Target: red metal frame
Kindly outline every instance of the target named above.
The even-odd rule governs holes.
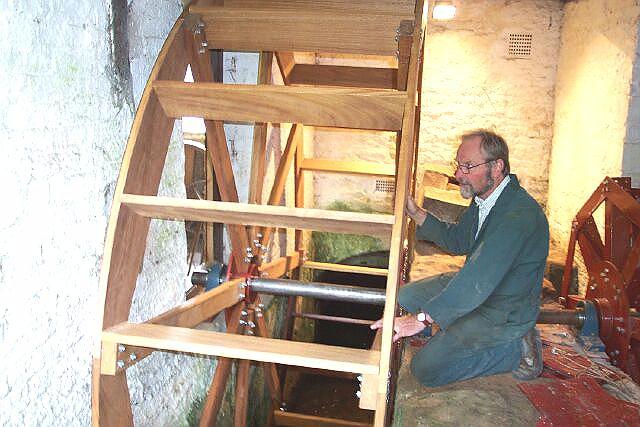
[[[619,367],[632,376],[635,382],[640,383],[640,319],[630,316],[630,309],[636,310],[640,308],[640,269],[638,265],[640,261],[640,189],[631,188],[631,179],[626,177],[612,178],[606,177],[579,211],[573,221],[560,295],[567,307],[571,308],[578,301],[582,299],[593,301],[597,308],[599,315],[600,337],[613,364]],[[589,276],[589,280],[585,296],[568,295],[573,267],[576,243],[578,244]],[[604,238],[600,235],[592,214],[604,203],[605,214]]]

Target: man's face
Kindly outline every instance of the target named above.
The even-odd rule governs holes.
[[[455,172],[455,176],[460,185],[460,193],[466,200],[475,196],[485,199],[495,187],[495,180],[492,175],[493,161],[470,169],[468,174],[463,173],[460,167]],[[481,164],[487,161],[480,147],[481,137],[473,137],[462,142],[457,152],[456,160],[459,165],[473,166]]]

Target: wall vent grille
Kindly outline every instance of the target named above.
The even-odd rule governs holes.
[[[508,38],[508,43],[507,54],[509,58],[530,58],[532,54],[532,40],[533,36],[532,33],[509,33]]]
[[[376,179],[375,184],[375,192],[394,193],[395,191],[395,184],[394,180],[384,179]]]

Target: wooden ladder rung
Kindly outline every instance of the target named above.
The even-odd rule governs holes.
[[[391,11],[386,13],[375,12],[373,8],[368,12],[354,12],[347,10],[325,10],[307,7],[296,7],[293,3],[290,7],[273,9],[260,4],[251,9],[228,6],[190,6],[190,13],[199,15],[205,24],[205,34],[210,48],[245,51],[275,51],[328,52],[394,56],[398,48],[398,43],[394,36],[402,21],[415,21],[413,13]]]
[[[188,83],[173,81],[155,81],[152,85],[165,112],[169,117],[178,118],[193,116],[211,120],[250,122],[300,123],[305,125],[394,131],[401,130],[403,111],[406,100],[406,92],[382,89],[351,88],[260,85],[238,85],[215,83]]]
[[[122,204],[140,215],[151,218],[175,220],[185,220],[209,222],[219,222],[227,224],[253,225],[355,234],[390,236],[391,230],[395,220],[393,215],[374,214],[288,207],[237,203],[163,197],[123,194],[119,200]]]
[[[118,344],[164,350],[274,363],[365,374],[378,374],[380,352],[375,350],[365,350],[319,344],[223,333],[194,329],[145,323],[137,324],[124,322],[102,332],[102,374],[115,375]]]
[[[341,264],[329,263],[310,261],[305,261],[302,267],[311,269],[331,271],[373,275],[386,276],[388,275],[388,269],[376,268]]]
[[[391,164],[390,165],[364,161],[344,161],[331,159],[315,158],[306,158],[301,163],[300,168],[304,170],[339,173],[356,174],[361,174],[375,176],[395,176],[395,165]]]

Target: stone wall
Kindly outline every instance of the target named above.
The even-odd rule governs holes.
[[[460,135],[465,131],[477,128],[490,128],[503,135],[509,144],[512,171],[518,175],[522,184],[542,205],[546,204],[548,165],[552,135],[554,99],[553,92],[559,43],[559,32],[562,20],[561,2],[553,0],[537,1],[471,0],[457,3],[456,18],[450,21],[432,21],[428,23],[425,51],[425,65],[423,75],[423,110],[421,121],[420,163],[430,162],[448,165],[455,157]],[[509,34],[532,34],[531,55],[525,59],[510,57],[507,53]]]
[[[560,247],[566,249],[572,218],[605,176],[618,176],[622,173],[633,175],[638,185],[638,97],[638,17],[640,13],[640,3],[632,0],[603,1],[595,0],[581,0],[566,3],[561,38],[561,45],[557,77],[553,145],[551,161],[548,212],[552,238]],[[635,60],[635,83],[632,84]]]
[[[63,1],[36,0],[27,2],[0,2],[0,89],[4,95],[0,104],[0,132],[1,136],[0,177],[4,183],[3,207],[0,211],[0,330],[0,421],[5,426],[85,426],[90,424],[91,349],[97,337],[98,281],[106,225],[116,180],[135,107],[160,47],[182,7],[179,0]],[[203,394],[214,365],[210,359],[155,354],[128,371],[136,425],[184,425],[195,397]],[[154,221],[131,317],[134,321],[146,318],[184,299],[186,244],[182,224]],[[177,127],[163,176],[161,194],[184,196],[182,148]]]

